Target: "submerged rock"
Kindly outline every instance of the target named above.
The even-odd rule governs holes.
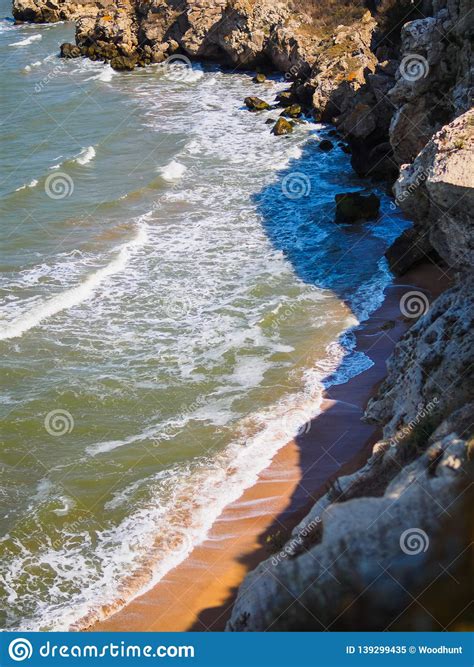
[[[352,223],[364,220],[372,220],[378,217],[380,205],[380,199],[374,194],[364,195],[359,192],[353,192],[351,193],[343,193],[335,195],[336,207],[336,222],[343,223]]]
[[[293,127],[291,123],[284,118],[280,117],[277,121],[272,129],[272,133],[277,136],[288,134],[293,132]]]
[[[330,140],[324,139],[317,145],[319,149],[325,152],[327,152],[333,149],[334,145],[333,144]]]
[[[270,105],[263,100],[257,97],[250,96],[245,98],[244,102],[247,107],[250,111],[259,111],[266,110],[270,109]]]

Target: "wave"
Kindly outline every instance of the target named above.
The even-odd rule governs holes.
[[[32,188],[38,185],[39,181],[36,179],[32,179],[32,180],[29,184],[25,184],[16,189],[15,192],[19,192],[20,191],[28,188]]]
[[[11,43],[10,46],[26,46],[34,42],[39,41],[43,38],[41,34],[36,34],[17,42]]]
[[[80,153],[76,156],[73,161],[80,165],[84,165],[90,162],[94,158],[96,154],[96,150],[93,146],[89,146],[82,149]]]
[[[93,273],[81,284],[43,302],[4,327],[0,334],[0,340],[9,339],[19,337],[45,320],[64,310],[68,310],[86,300],[92,296],[104,280],[121,271],[126,267],[132,251],[146,243],[147,239],[147,234],[145,226],[139,226],[138,232],[135,238],[120,247],[116,258],[112,260],[109,264]]]
[[[160,171],[162,177],[165,181],[170,182],[176,181],[180,179],[184,174],[187,168],[182,164],[173,160],[168,164],[161,168]]]
[[[36,61],[24,67],[24,69],[25,72],[30,72],[34,68],[41,66],[42,62],[43,61]]]

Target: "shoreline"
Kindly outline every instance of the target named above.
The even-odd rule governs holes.
[[[386,288],[384,302],[356,332],[356,349],[366,353],[374,363],[370,368],[341,385],[334,386],[325,391],[320,414],[304,427],[304,432],[279,450],[268,467],[260,473],[258,481],[244,492],[238,500],[227,506],[215,522],[206,540],[150,590],[138,596],[103,620],[81,629],[92,631],[223,631],[239,586],[248,572],[274,552],[276,542],[285,541],[292,529],[304,516],[336,477],[354,472],[364,464],[380,434],[380,427],[360,421],[367,403],[387,373],[385,363],[396,343],[414,320],[405,319],[398,308],[401,295],[410,289],[417,288],[428,292],[430,301],[450,286],[444,270],[432,264],[425,263],[408,272],[402,279],[396,279]]]

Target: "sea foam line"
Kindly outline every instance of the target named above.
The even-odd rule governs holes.
[[[0,333],[0,340],[19,337],[32,328],[36,326],[46,319],[64,310],[68,310],[91,297],[104,280],[113,275],[122,271],[126,266],[133,250],[144,245],[147,239],[146,227],[140,226],[135,238],[121,246],[116,257],[109,264],[90,275],[83,283],[60,294],[44,302],[5,326]]]
[[[42,39],[42,35],[40,34],[36,34],[17,42],[11,43],[10,46],[26,46],[36,41],[40,41]]]

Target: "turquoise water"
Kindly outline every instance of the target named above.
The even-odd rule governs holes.
[[[352,335],[339,336],[379,306],[389,276],[381,256],[389,240],[400,233],[404,224],[383,199],[384,217],[379,223],[344,230],[331,222],[334,193],[366,186],[352,174],[347,156],[339,149],[325,155],[315,148],[326,128],[308,123],[298,126],[290,138],[273,138],[263,120],[277,112],[253,115],[241,107],[244,96],[259,93],[271,100],[286,82],[274,80],[258,90],[248,73],[229,73],[195,64],[184,79],[157,67],[117,74],[108,66],[80,59],[65,62],[57,57],[59,43],[73,39],[72,24],[14,26],[7,18],[0,23],[0,50],[3,69],[0,202],[2,226],[1,276],[2,428],[0,504],[0,626],[11,629],[67,629],[88,614],[104,617],[107,603],[126,601],[161,578],[201,541],[224,506],[250,485],[276,452],[318,408],[326,377],[338,368],[334,381],[341,382],[371,364],[364,355],[351,352]],[[2,1],[2,15],[9,15],[9,6]]]

